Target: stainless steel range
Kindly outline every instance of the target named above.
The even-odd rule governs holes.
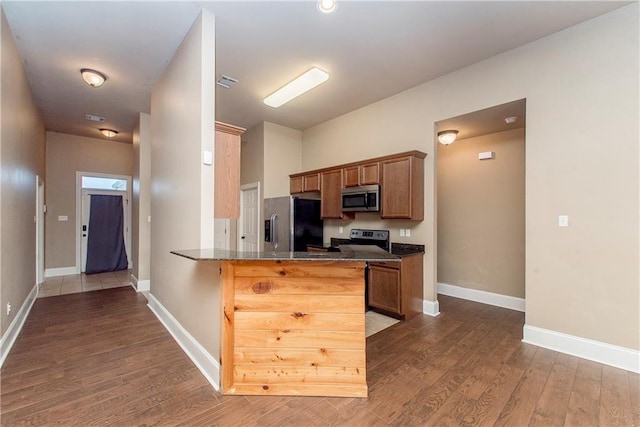
[[[352,229],[350,233],[350,238],[351,244],[358,245],[375,245],[383,249],[388,252],[390,251],[390,234],[389,230],[378,230],[356,229]]]

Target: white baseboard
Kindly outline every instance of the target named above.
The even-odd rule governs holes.
[[[151,290],[150,289],[150,280],[138,280],[136,276],[132,274],[130,275],[131,283],[132,285],[137,292],[142,292]]]
[[[220,377],[220,365],[180,324],[170,313],[153,295],[148,294],[148,306],[172,336],[215,389],[219,391]]]
[[[568,354],[600,363],[612,366],[636,373],[640,373],[640,351],[579,337],[524,324],[523,333],[523,342]]]
[[[75,266],[71,267],[69,267],[53,268],[45,269],[45,278],[54,277],[69,275],[80,274],[80,273],[79,269]]]
[[[518,311],[525,312],[525,299],[504,295],[478,290],[451,285],[443,283],[437,283],[437,290],[438,294],[441,294],[491,305],[510,309]]]
[[[437,300],[433,301],[427,300],[423,300],[423,313],[434,317],[439,315],[440,314],[439,309],[439,303]]]
[[[35,285],[27,297],[3,336],[0,340],[0,367],[2,366],[14,343],[20,332],[37,297],[38,291],[38,285]]]

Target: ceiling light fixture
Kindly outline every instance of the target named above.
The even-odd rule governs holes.
[[[328,73],[316,67],[314,67],[273,93],[264,99],[263,101],[266,105],[277,108],[293,99],[310,90],[322,83],[326,81],[329,77]]]
[[[98,71],[90,69],[84,68],[80,70],[83,80],[89,85],[93,87],[99,87],[103,85],[107,78],[104,74]]]
[[[511,117],[506,117],[504,120],[506,124],[512,124],[516,122],[518,117],[516,116],[509,116]]]
[[[116,136],[118,133],[117,131],[109,129],[103,128],[98,130],[100,130],[100,131],[104,136],[108,138],[112,138]]]
[[[327,14],[331,13],[335,11],[337,7],[337,1],[335,0],[318,0],[317,5],[317,9],[321,12]]]
[[[446,130],[444,131],[438,132],[437,137],[438,135],[438,140],[441,144],[446,145],[453,143],[456,139],[458,132],[457,130]]]

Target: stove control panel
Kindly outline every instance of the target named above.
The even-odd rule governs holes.
[[[356,229],[352,229],[350,233],[350,238],[355,239],[374,240],[385,241],[389,239],[389,230],[374,230]]]

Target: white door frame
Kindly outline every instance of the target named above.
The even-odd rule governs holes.
[[[240,186],[240,214],[237,223],[237,247],[238,252],[241,252],[243,247],[241,238],[244,234],[244,215],[242,191],[248,191],[257,190],[258,214],[256,218],[257,222],[258,238],[257,246],[259,251],[262,240],[261,222],[262,212],[262,202],[260,188],[260,182],[254,182],[252,183],[244,184]]]
[[[36,177],[36,213],[35,217],[36,231],[36,284],[39,285],[43,283],[45,275],[44,262],[44,224],[45,216],[44,218],[45,211],[44,194],[44,182],[38,174]]]
[[[82,176],[127,180],[126,200],[127,198],[125,217],[126,226],[125,235],[125,245],[129,250],[127,254],[128,260],[128,267],[131,268],[131,255],[130,251],[131,245],[131,221],[132,215],[131,210],[132,200],[131,196],[132,176],[108,174],[92,172],[76,171],[76,263],[75,267],[77,275],[81,272],[82,264],[82,251],[81,253],[82,244]]]

